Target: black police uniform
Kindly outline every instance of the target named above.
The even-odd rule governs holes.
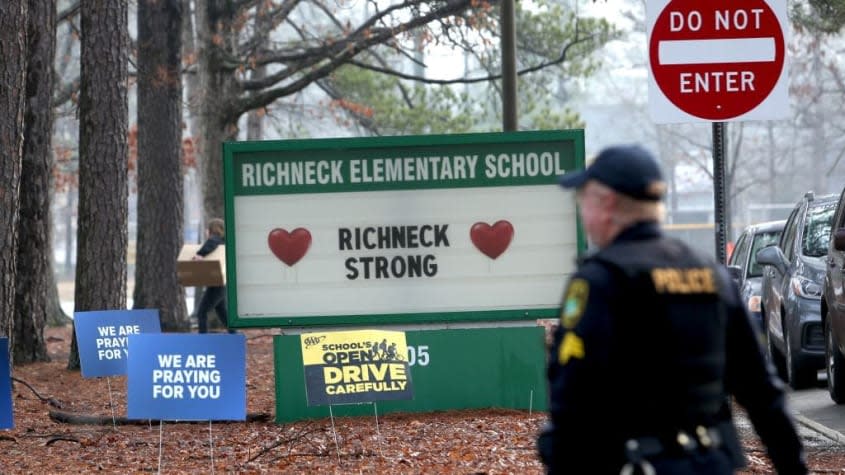
[[[539,438],[539,448],[550,473],[619,473],[625,464],[645,458],[658,474],[731,473],[745,463],[730,412],[730,396],[744,407],[780,474],[806,473],[801,442],[785,406],[783,387],[763,357],[754,326],[724,269],[693,251],[681,241],[663,236],[657,223],[638,223],[620,233],[610,245],[582,261],[570,281],[548,361],[551,428]]]

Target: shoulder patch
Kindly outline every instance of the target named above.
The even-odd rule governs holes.
[[[585,309],[589,292],[589,285],[586,280],[579,278],[575,278],[570,283],[567,290],[560,316],[561,324],[565,329],[573,329],[580,319]]]
[[[558,363],[565,366],[571,358],[583,359],[585,354],[584,347],[584,343],[582,339],[572,331],[567,331],[564,336],[558,351]]]

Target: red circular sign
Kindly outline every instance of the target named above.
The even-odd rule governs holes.
[[[720,121],[737,117],[750,111],[762,103],[777,84],[784,66],[784,37],[778,18],[765,0],[709,0],[703,1],[671,0],[657,17],[650,36],[649,53],[650,66],[656,83],[669,101],[684,112],[706,120]]]

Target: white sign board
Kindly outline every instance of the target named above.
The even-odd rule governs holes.
[[[475,321],[556,317],[566,277],[573,271],[580,243],[573,197],[557,185],[557,175],[584,165],[582,132],[559,132],[272,142],[229,143],[224,148],[226,176],[228,254],[229,303],[235,326],[302,326],[315,324],[419,323],[437,321]]]

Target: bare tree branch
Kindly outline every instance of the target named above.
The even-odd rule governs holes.
[[[56,21],[57,26],[62,22],[70,19],[78,14],[80,10],[80,2],[76,1],[67,8],[57,14]]]
[[[48,417],[54,422],[78,425],[138,425],[159,424],[161,421],[141,419],[129,419],[126,417],[116,417],[100,415],[70,413],[62,411],[51,410]],[[269,420],[271,416],[266,413],[248,413],[245,420],[248,422],[264,422]],[[189,421],[180,421],[183,423],[192,423]],[[196,423],[202,423],[202,421],[193,421]]]
[[[348,109],[344,109],[346,113],[350,115],[359,125],[375,135],[381,135],[378,128],[375,124],[372,118]],[[315,84],[319,87],[333,100],[340,100],[344,98],[343,95],[326,80],[318,80]]]
[[[51,397],[45,397],[38,393],[30,384],[25,381],[15,377],[12,377],[11,380],[18,383],[22,384],[32,391],[41,402],[46,402],[50,405],[57,408],[63,408],[61,402]]]
[[[473,6],[474,2],[470,0],[446,0],[440,8],[435,8],[423,15],[416,16],[404,23],[391,27],[377,27],[392,13],[417,7],[428,2],[428,0],[410,0],[390,7],[370,17],[357,28],[346,36],[330,43],[325,41],[319,46],[294,48],[288,51],[281,51],[266,55],[256,61],[257,65],[276,63],[294,63],[303,62],[306,66],[317,64],[320,60],[340,53],[351,48],[363,49],[378,44],[384,43],[397,35],[426,24],[437,19],[455,15]],[[255,86],[245,83],[244,87],[249,90],[268,86]]]
[[[234,1],[232,5],[233,9],[236,11],[246,10],[255,6],[258,5],[261,0],[241,0],[239,1]]]
[[[426,3],[421,0],[410,0],[378,12],[345,37],[333,42],[325,42],[318,47],[303,46],[259,54],[256,59],[250,59],[249,64],[254,67],[274,63],[286,66],[272,74],[240,80],[239,84],[246,91],[266,90],[249,98],[245,98],[235,105],[233,113],[238,114],[257,107],[263,107],[280,97],[297,92],[315,80],[321,79],[345,62],[366,69],[404,79],[431,84],[467,84],[493,81],[500,78],[500,74],[491,73],[482,77],[445,80],[426,78],[393,70],[384,64],[376,65],[353,59],[360,52],[380,44],[390,47],[409,58],[414,58],[393,41],[397,35],[438,20],[466,12],[471,3],[464,0],[450,0],[440,8],[393,27],[378,27],[389,15],[404,8],[416,8]],[[565,62],[572,47],[594,40],[598,34],[580,36],[576,25],[576,39],[566,45],[558,57],[519,70],[518,74],[523,75]],[[349,24],[344,25],[322,2],[313,2],[339,30],[349,29]],[[454,45],[466,45],[466,37],[455,38],[450,36],[452,32],[462,33],[461,29],[444,24],[445,35]],[[306,43],[316,39],[307,37],[304,31],[290,24]],[[284,4],[290,11],[297,0]],[[228,59],[233,68],[238,60],[233,57]],[[279,84],[294,78],[289,84]]]
[[[240,45],[239,50],[244,52],[248,55],[255,53],[261,46],[265,44],[270,32],[283,21],[287,19],[292,11],[300,4],[302,0],[287,0],[275,10],[266,13],[267,17],[265,22],[261,22],[261,26],[256,28],[251,37],[245,42]]]
[[[288,84],[273,88],[243,99],[234,106],[233,112],[238,115],[258,107],[262,107],[278,98],[300,91],[313,82],[326,76],[343,64],[348,62],[359,53],[375,45],[384,43],[397,35],[426,24],[436,19],[453,15],[470,7],[474,0],[448,0],[441,8],[432,10],[426,14],[411,19],[392,28],[381,28],[367,31],[361,27],[349,36],[331,45],[309,50],[315,55],[306,57],[298,56],[301,68],[290,67],[277,74],[267,76],[273,80],[264,86],[270,86],[297,74],[301,74],[296,80]],[[262,80],[257,80],[252,83],[249,89],[263,87],[256,85]],[[403,4],[412,5],[418,2],[407,2]],[[364,24],[372,24],[373,19]],[[241,84],[246,88],[246,82]]]
[[[406,105],[410,108],[414,108],[416,106],[411,99],[410,94],[406,87],[401,83],[397,81],[397,87],[404,100]],[[370,50],[369,54],[384,67],[386,67],[387,61],[374,51]]]
[[[501,74],[491,74],[483,77],[450,79],[446,80],[440,79],[433,79],[410,74],[406,74],[389,68],[375,66],[351,59],[348,63],[364,69],[389,75],[403,79],[411,80],[423,83],[447,85],[448,84],[467,84],[492,81],[502,78]],[[541,70],[550,66],[561,64],[566,61],[568,50],[573,46],[579,43],[593,39],[588,37],[576,40],[566,46],[559,57],[553,60],[543,62],[536,65],[521,69],[516,74],[520,76]]]

